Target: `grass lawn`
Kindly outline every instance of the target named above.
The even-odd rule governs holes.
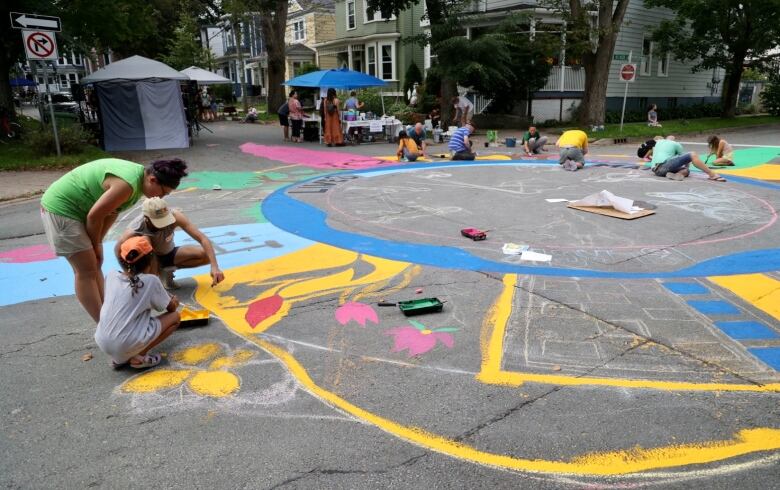
[[[9,143],[0,143],[0,171],[5,170],[29,170],[36,169],[69,168],[97,159],[110,157],[111,155],[94,146],[86,145],[81,153],[64,155],[57,157],[56,155],[46,156],[37,156],[33,150],[20,141],[14,141]]]
[[[715,134],[722,129],[775,124],[780,124],[780,117],[772,116],[742,116],[731,119],[715,118],[708,118],[685,120],[675,120],[661,121],[663,127],[648,127],[646,123],[625,123],[621,134],[619,124],[611,124],[603,131],[593,132],[588,128],[581,128],[592,138],[645,138],[649,139],[657,135],[665,136],[670,135],[679,135],[689,133],[710,133]]]

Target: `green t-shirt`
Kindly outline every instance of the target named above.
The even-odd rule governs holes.
[[[538,139],[541,135],[538,131],[533,135],[531,135],[530,131],[526,131],[523,136],[522,141],[524,143],[530,140],[532,137]]]
[[[681,144],[675,141],[663,139],[665,140],[658,140],[653,149],[653,154],[651,164],[653,166],[660,164],[673,157],[684,153],[684,150]]]
[[[87,215],[92,207],[105,191],[103,187],[103,182],[108,175],[116,176],[127,182],[132,188],[133,192],[130,198],[119,207],[117,211],[123,211],[137,202],[141,196],[144,171],[144,167],[140,164],[120,159],[108,158],[93,161],[82,165],[65,174],[51,185],[44,194],[41,200],[42,207],[51,213],[71,218],[85,223]]]

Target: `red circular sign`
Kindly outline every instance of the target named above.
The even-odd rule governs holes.
[[[622,80],[626,81],[630,81],[634,79],[636,70],[635,66],[631,64],[626,64],[621,67],[620,75]]]
[[[36,32],[31,34],[27,37],[26,42],[29,52],[40,58],[44,58],[49,56],[53,53],[55,46],[53,39],[43,32]]]

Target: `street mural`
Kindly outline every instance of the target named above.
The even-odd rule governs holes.
[[[184,410],[196,407],[281,416],[354,420],[373,425],[400,439],[462,460],[512,470],[567,477],[617,476],[645,481],[681,481],[778,461],[779,428],[746,426],[737,416],[724,417],[721,437],[691,429],[687,441],[665,428],[657,445],[648,445],[641,428],[628,425],[612,451],[592,449],[610,436],[583,439],[557,459],[518,444],[500,448],[484,447],[477,434],[461,439],[440,429],[450,421],[454,427],[481,410],[489,410],[485,395],[515,400],[541,388],[578,390],[617,401],[628,392],[641,396],[652,393],[668,404],[678,393],[697,393],[708,407],[722,403],[726,411],[742,396],[751,396],[754,404],[775,400],[780,389],[780,347],[756,345],[756,340],[777,339],[780,316],[780,249],[735,252],[690,263],[669,255],[666,269],[645,273],[587,268],[594,255],[576,246],[559,252],[572,260],[568,267],[522,264],[483,257],[467,247],[389,240],[336,228],[327,222],[329,213],[340,212],[331,190],[363,180],[430,167],[433,180],[464,164],[448,162],[396,165],[386,158],[245,143],[240,151],[290,165],[262,172],[195,172],[182,183],[196,192],[258,189],[272,193],[250,212],[259,223],[206,228],[227,279],[212,289],[206,268],[179,272],[196,280],[195,300],[242,340],[238,347],[207,339],[173,348],[163,366],[129,377],[115,393],[138,411]],[[0,252],[0,285],[5,291],[0,306],[72,293],[72,273],[65,260],[54,256],[45,244]],[[458,308],[474,301],[466,291],[450,291],[446,313],[405,319],[396,308],[377,307],[379,303],[418,296],[437,268],[460,271],[492,292],[490,302],[466,314]],[[442,404],[462,407],[442,415],[436,426],[426,426],[412,413],[402,414],[366,401],[381,398],[383,387],[366,382],[374,369],[397,379],[429,384],[430,396]],[[741,213],[748,223],[756,214],[744,192],[731,188],[704,196],[684,190],[656,194],[680,209],[706,213],[717,222],[720,208]],[[728,348],[704,360],[711,366],[734,366],[762,382],[748,382],[739,376],[723,376],[721,369],[695,369],[680,360],[690,342],[664,329],[664,321],[682,319],[696,325],[703,344]],[[776,185],[744,178],[774,179],[777,165],[764,164],[731,170],[737,183]],[[443,383],[431,382],[441,375],[471,379],[475,396],[466,404]],[[621,173],[618,164],[593,182],[630,182],[643,178],[633,163]],[[637,315],[601,323],[599,305],[624,303]],[[590,305],[566,306],[554,294],[574,288],[587,292]],[[324,402],[321,413],[307,413],[290,407],[304,392]],[[467,165],[551,165],[555,162],[517,161],[497,154],[489,160]],[[766,217],[755,229],[763,230],[775,225],[777,211],[763,200]],[[452,210],[411,207],[408,215],[448,216]],[[267,386],[246,386],[258,371],[276,373]],[[323,360],[334,356],[355,369],[322,370]],[[308,196],[325,196],[333,206],[326,212],[303,200]],[[648,291],[656,291],[664,307],[639,304]],[[331,306],[325,314],[310,311],[311,304]],[[620,364],[609,349],[627,352]],[[564,337],[555,329],[562,324],[570,326]],[[733,315],[728,322],[718,319],[723,310]],[[617,249],[602,257],[621,260]],[[377,225],[392,226],[394,220],[378,219]],[[636,287],[623,285],[622,279],[636,280]],[[185,244],[190,237],[176,235],[177,243]],[[325,175],[321,171],[350,170]]]

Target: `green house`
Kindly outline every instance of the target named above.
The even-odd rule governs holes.
[[[404,74],[413,61],[422,71],[424,60],[424,50],[419,44],[402,42],[408,38],[422,33],[421,21],[424,11],[423,2],[389,18],[383,18],[380,12],[368,15],[365,0],[336,0],[335,5],[336,35],[334,40],[320,43],[315,46],[318,56],[336,56],[338,66],[348,68],[375,76],[388,82],[385,92],[399,92],[404,84]]]

